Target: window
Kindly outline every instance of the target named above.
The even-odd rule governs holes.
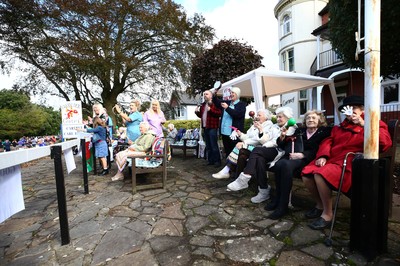
[[[389,83],[387,83],[382,85],[383,93],[383,98],[382,96],[383,102],[383,104],[395,103],[399,103],[399,82],[397,81]]]
[[[174,108],[175,110],[176,118],[181,118],[185,117],[186,113],[185,109],[186,110],[187,109],[183,106],[178,106]]]
[[[283,36],[286,35],[291,32],[291,19],[289,15],[284,15],[283,19],[282,20],[282,32]]]
[[[285,51],[281,54],[282,62],[282,69],[286,71],[293,72],[294,70],[294,50],[292,49]]]
[[[299,114],[302,115],[306,113],[308,109],[308,99],[307,90],[303,90],[299,91]]]

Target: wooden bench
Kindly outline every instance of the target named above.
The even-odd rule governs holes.
[[[389,163],[388,175],[389,179],[389,192],[390,196],[389,207],[389,216],[391,216],[392,210],[393,199],[393,195],[394,177],[393,177],[395,162],[396,151],[398,138],[399,130],[399,123],[398,119],[393,119],[388,122],[388,128],[392,141],[392,145],[388,150],[384,152],[379,154],[379,158],[382,159],[388,159]]]
[[[186,129],[182,128],[178,130],[180,131],[184,130],[184,131],[183,135],[178,136],[179,134],[177,136],[178,140],[177,138],[174,143],[170,143],[171,153],[172,156],[173,154],[173,150],[176,149],[181,149],[185,158],[187,154],[187,150],[195,150],[197,155],[199,151],[199,146],[198,142],[199,138],[199,131],[197,128],[193,129]]]
[[[171,154],[172,156],[173,154],[173,150],[175,149],[179,149],[183,150],[183,154],[186,159],[187,151],[188,150],[192,149],[196,150],[196,154],[198,154],[199,150],[199,146],[198,141],[197,139],[182,139],[181,142],[170,144]],[[196,145],[187,145],[193,142],[195,141],[196,143]]]
[[[170,158],[170,153],[169,144],[167,140],[163,138],[156,138],[153,143],[151,153],[141,156],[130,157],[127,159],[131,159],[132,191],[134,195],[138,190],[150,189],[155,188],[166,188],[167,174],[167,164]],[[137,175],[142,174],[146,174],[149,173],[161,173],[161,182],[153,183],[149,184],[137,185]]]

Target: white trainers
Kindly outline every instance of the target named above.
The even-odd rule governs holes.
[[[254,203],[260,203],[265,201],[269,199],[270,197],[270,191],[271,187],[269,185],[267,189],[261,189],[259,186],[258,189],[259,191],[257,195],[251,198],[251,202]]]
[[[213,177],[217,179],[226,179],[230,177],[229,173],[226,174],[219,172],[218,173],[212,174],[212,178]]]
[[[227,185],[227,188],[232,191],[238,191],[243,189],[248,188],[248,183],[251,178],[251,176],[248,177],[243,174],[243,171],[236,180]]]
[[[217,173],[213,174],[212,173],[212,177],[218,179],[228,179],[230,176],[229,172],[227,173],[223,173],[222,170]]]

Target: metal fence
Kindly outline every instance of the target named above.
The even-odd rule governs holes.
[[[387,123],[391,120],[394,119],[399,119],[400,115],[400,103],[395,103],[391,104],[380,105],[381,116],[381,120]]]

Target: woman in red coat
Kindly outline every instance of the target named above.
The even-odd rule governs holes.
[[[331,221],[333,216],[331,194],[332,190],[338,190],[345,155],[349,152],[363,152],[364,132],[364,102],[362,97],[353,95],[347,97],[343,100],[343,104],[338,108],[346,115],[346,119],[338,126],[332,128],[331,135],[321,143],[315,160],[309,163],[302,171],[302,180],[316,202],[316,206],[305,214],[306,218],[319,218],[311,223],[309,227],[316,230],[325,228],[331,225]],[[388,128],[384,122],[380,121],[379,138],[380,151],[385,151],[390,147],[392,143]],[[350,192],[352,175],[352,161],[353,157],[351,154],[347,161],[342,187],[342,192],[346,194]]]

